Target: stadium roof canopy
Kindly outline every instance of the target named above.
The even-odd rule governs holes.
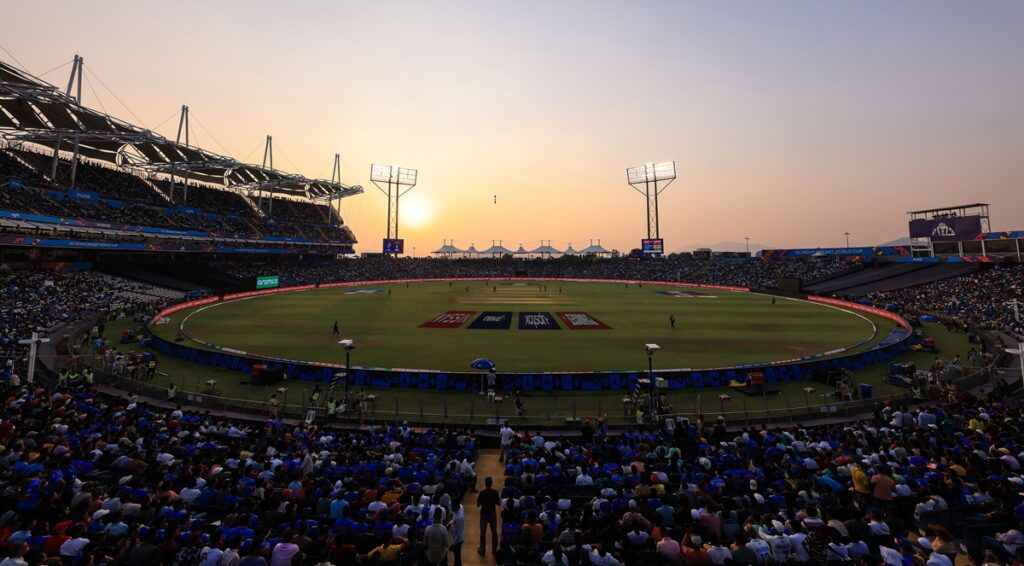
[[[573,247],[571,243],[570,243],[569,247],[564,251],[564,255],[577,255],[579,252],[575,249]]]
[[[481,254],[494,255],[498,255],[513,254],[512,250],[506,248],[502,245],[493,245],[479,253]]]
[[[593,244],[579,251],[580,254],[610,254],[611,252],[599,244],[601,243]]]
[[[471,244],[471,246],[464,251],[464,253],[469,254],[479,254],[482,252],[480,252],[475,248],[475,244]]]
[[[551,246],[546,244],[540,246],[535,249],[530,251],[531,254],[548,254],[552,255],[561,254],[562,252]]]
[[[0,137],[13,141],[30,143],[67,152],[77,151],[79,155],[90,159],[139,168],[154,173],[184,175],[195,181],[224,187],[268,190],[286,195],[320,199],[340,198],[362,193],[363,188],[331,181],[314,179],[265,167],[245,164],[203,149],[169,140],[150,130],[127,123],[107,114],[83,106],[74,98],[52,85],[0,60]]]
[[[914,211],[908,211],[907,214],[924,214],[936,212],[942,212],[975,208],[990,206],[988,203],[975,203],[973,204],[969,204],[959,205],[937,208]]]
[[[449,254],[464,253],[464,251],[458,248],[451,244],[447,243],[437,250],[434,251],[433,254],[445,255]]]

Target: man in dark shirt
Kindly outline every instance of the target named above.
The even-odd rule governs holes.
[[[479,492],[476,504],[480,511],[480,546],[477,551],[480,556],[486,555],[486,540],[487,528],[489,525],[491,532],[492,552],[496,552],[498,543],[497,534],[497,508],[500,503],[499,493],[492,488],[493,481],[491,476],[485,477],[485,489]]]
[[[732,564],[752,566],[759,566],[765,563],[754,550],[747,546],[748,539],[741,533],[737,533],[736,539],[734,543],[731,547],[732,555]]]

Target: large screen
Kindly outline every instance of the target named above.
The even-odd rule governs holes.
[[[383,239],[383,254],[404,254],[404,239]]]
[[[279,286],[279,275],[265,275],[255,277],[255,289],[259,290],[260,289],[275,288]]]
[[[643,239],[641,249],[644,254],[664,254],[664,240],[659,238],[660,239]]]
[[[970,216],[953,216],[941,218],[923,219],[912,220],[909,225],[910,238],[929,238],[933,240],[943,240],[947,241],[962,240],[971,240],[982,231],[981,216],[972,215]]]

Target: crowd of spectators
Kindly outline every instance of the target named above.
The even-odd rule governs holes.
[[[161,298],[146,293],[151,288],[142,284],[92,271],[65,272],[44,270],[30,271],[0,270],[0,359],[3,363],[0,377],[9,382],[12,378],[20,382],[26,366],[29,347],[19,342],[31,338],[33,331],[43,335],[56,327],[82,321],[97,314],[117,318],[150,311]]]
[[[524,259],[500,258],[407,258],[371,257],[325,262],[284,262],[276,263],[252,262],[223,264],[227,271],[242,278],[271,273],[281,275],[283,285],[404,278],[471,277],[556,277],[685,282],[773,289],[777,287],[779,278],[793,277],[809,280],[851,269],[847,263],[815,258],[776,260],[768,261],[755,258],[737,259],[705,259],[677,255],[663,258],[649,258],[574,256]]]
[[[152,184],[126,171],[82,161],[76,168],[76,188],[96,192],[102,197],[97,201],[64,199],[59,202],[47,193],[48,188],[62,190],[68,188],[47,181],[40,171],[49,171],[50,157],[30,150],[0,150],[0,181],[9,176],[22,180],[26,187],[18,189],[12,187],[0,188],[0,207],[5,210],[110,223],[198,231],[249,238],[276,236],[303,238],[311,241],[354,242],[355,238],[349,229],[333,221],[325,207],[306,202],[275,199],[276,208],[272,211],[267,205],[260,214],[238,193],[201,186],[190,182],[187,201],[180,178],[172,201],[168,181],[155,179]],[[61,171],[68,169],[70,165],[62,161]],[[119,205],[108,203],[110,199],[118,201]]]
[[[494,555],[498,565],[682,565],[865,564],[950,566],[965,553],[978,564],[1008,564],[1024,559],[1024,482],[1021,405],[1007,400],[1001,387],[979,397],[964,393],[948,404],[915,407],[881,404],[870,419],[832,424],[731,428],[723,421],[680,422],[674,429],[608,431],[602,422],[584,422],[579,436],[548,436],[536,431],[499,430],[505,478],[500,493],[486,488],[479,495],[482,548],[465,550]],[[477,438],[469,431],[445,428],[414,430],[403,424],[370,426],[362,430],[328,430],[302,422],[236,420],[177,408],[156,408],[134,397],[108,398],[87,387],[16,386],[5,380],[0,428],[0,549],[9,564],[67,564],[256,566],[447,563],[449,551],[460,551],[466,528],[462,496],[476,487]]]
[[[905,315],[931,314],[951,318],[973,327],[1002,330],[1024,338],[1024,265],[1001,265],[968,274],[941,280],[909,288],[870,294],[865,298],[869,301]]]
[[[580,438],[546,437],[541,433],[502,429],[503,455],[507,453],[505,486],[501,494],[498,564],[667,564],[757,564],[920,564],[951,566],[959,555],[967,553],[979,564],[1007,564],[1020,561],[1024,552],[1021,522],[1024,518],[1024,447],[1021,443],[1021,407],[1003,403],[1005,390],[1000,387],[981,399],[964,393],[947,406],[879,406],[872,419],[828,425],[728,430],[724,421],[681,423],[671,432],[628,431],[623,435],[612,435],[586,421]]]
[[[427,552],[432,523],[445,524],[446,543],[455,544],[451,524],[462,518],[461,495],[473,486],[476,440],[469,432],[451,429],[410,430],[408,426],[380,426],[358,431],[326,431],[304,423],[232,421],[176,408],[158,409],[134,398],[107,398],[86,387],[8,386],[3,387],[3,418],[0,422],[0,478],[5,486],[0,497],[0,552],[8,555],[3,564],[65,564],[278,566],[308,564],[412,564]]]

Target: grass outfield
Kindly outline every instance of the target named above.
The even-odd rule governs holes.
[[[464,283],[459,291],[444,284],[416,284],[394,288],[391,295],[344,295],[344,289],[284,294],[222,305],[206,311],[212,322],[229,314],[228,308],[245,308],[236,320],[226,321],[219,331],[234,344],[255,343],[271,346],[291,340],[294,347],[304,347],[309,358],[343,362],[343,357],[329,331],[339,304],[347,308],[348,318],[338,315],[344,336],[358,339],[353,364],[368,365],[369,337],[353,333],[361,324],[372,330],[371,323],[415,296],[423,298],[415,316],[407,316],[406,339],[397,346],[378,351],[380,366],[421,365],[387,362],[420,339],[438,340],[461,368],[476,355],[468,352],[470,342],[477,340],[493,349],[486,354],[506,365],[517,356],[509,345],[509,337],[524,338],[529,346],[534,335],[546,340],[539,343],[544,360],[611,359],[603,349],[616,331],[624,334],[620,355],[630,357],[630,367],[642,367],[646,362],[640,344],[653,340],[664,346],[671,343],[664,337],[680,339],[667,328],[667,309],[674,311],[679,322],[677,334],[699,340],[715,354],[687,351],[675,352],[686,361],[701,355],[712,363],[735,363],[750,352],[735,351],[735,341],[725,340],[718,345],[709,336],[712,331],[693,324],[702,320],[720,333],[745,326],[758,331],[761,343],[773,334],[760,324],[779,324],[796,319],[795,313],[818,319],[819,326],[802,326],[796,336],[819,351],[838,342],[849,343],[870,335],[870,327],[861,319],[835,309],[781,300],[773,308],[767,296],[713,292],[719,299],[682,299],[654,293],[660,287],[624,288],[614,284],[581,284],[573,290],[567,282],[562,293],[576,304],[531,304],[528,309],[538,311],[582,310],[615,327],[622,316],[649,322],[659,328],[632,330],[620,326],[610,331],[479,330],[418,328],[421,323],[447,310],[515,310],[519,307],[489,304],[451,303],[466,294]],[[461,423],[471,414],[477,424],[485,417],[514,415],[512,404],[489,405],[475,394],[397,389],[367,390],[378,395],[376,418],[390,418],[398,411],[400,419],[438,421],[444,414]],[[526,425],[559,425],[565,417],[605,415],[622,423],[621,392],[533,393],[524,394],[527,410]],[[222,396],[260,402],[270,393],[268,388],[247,385],[248,375],[194,364],[174,357],[158,356],[160,373],[151,384],[162,388],[172,381],[184,392],[198,392],[207,379],[216,379]],[[806,407],[828,404],[823,384],[809,383],[819,390],[806,397],[803,391],[808,382],[782,382],[780,395],[753,399],[735,393],[723,408],[730,418],[739,418],[745,412],[755,418],[763,409],[805,412]],[[672,391],[667,396],[677,412],[720,414],[718,395],[729,388]],[[944,360],[958,353],[964,360],[970,347],[964,334],[949,333],[938,324],[925,324],[925,333],[935,339]],[[855,371],[854,382],[874,384],[876,396],[894,391],[884,383],[885,363]],[[312,387],[312,383],[289,381],[286,403],[297,406]],[[158,327],[156,331],[171,338],[186,313],[175,313],[170,324]],[[900,359],[924,366],[931,364],[933,354],[910,352]],[[587,289],[602,286],[604,306],[596,298],[581,309]],[[108,324],[107,336],[114,337],[131,324],[127,320]],[[265,319],[259,323],[270,339],[254,334],[250,318],[255,314]],[[307,332],[317,344],[302,344],[302,325],[317,329]],[[874,317],[882,338],[892,324]],[[656,367],[668,367],[666,352],[656,354]],[[141,351],[139,345],[119,345],[122,350]],[[473,297],[486,298],[481,284]],[[320,310],[300,304],[311,299]],[[202,331],[190,321],[189,328],[202,336]],[[445,300],[440,304],[425,301],[431,297]],[[766,320],[755,318],[756,314],[778,318]],[[835,324],[845,325],[846,332],[837,331]],[[629,307],[619,305],[629,296]],[[385,289],[381,287],[355,287],[359,289]],[[741,307],[747,315],[736,314]],[[719,308],[720,320],[713,315]]]
[[[187,331],[199,340],[256,354],[343,364],[344,356],[330,330],[338,320],[342,337],[356,340],[352,365],[466,371],[473,358],[489,357],[504,371],[586,371],[644,369],[648,363],[642,344],[657,343],[662,348],[653,359],[657,368],[706,368],[789,359],[882,339],[894,327],[890,321],[812,303],[779,298],[774,306],[769,296],[715,290],[653,285],[637,286],[611,283],[517,282],[443,282],[388,286],[345,287],[276,294],[218,304],[173,316],[171,323],[154,329],[160,335],[171,339],[183,319]],[[509,329],[476,329],[468,327],[484,311],[512,312]],[[557,318],[556,312],[583,312],[611,328],[575,330]],[[549,312],[557,329],[519,329],[517,315],[521,312]],[[459,328],[433,328],[420,326],[447,311],[473,312]],[[689,293],[688,297],[668,295],[664,291]],[[669,315],[676,316],[676,329],[669,326]]]

